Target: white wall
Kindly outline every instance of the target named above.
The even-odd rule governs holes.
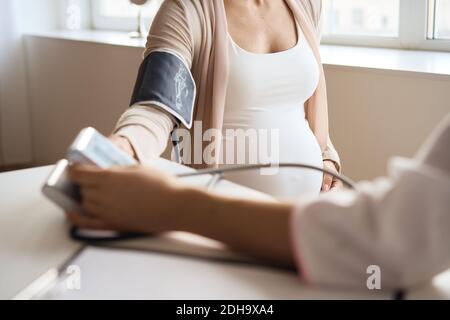
[[[32,132],[34,151],[34,159],[36,164],[48,164],[53,163],[64,156],[67,148],[81,128],[88,126],[95,127],[105,134],[109,134],[112,130],[121,113],[128,107],[138,68],[142,58],[142,49],[64,40],[59,40],[28,36],[27,41],[32,117]]]
[[[327,66],[326,70],[330,107],[330,116],[332,136],[340,152],[345,173],[357,179],[366,179],[375,177],[385,173],[386,161],[394,155],[403,156],[412,156],[443,116],[450,112],[450,76],[446,77],[404,72],[378,71],[354,68]]]
[[[28,163],[32,161],[31,124],[26,62],[24,47],[22,39],[23,32],[50,29],[58,27],[58,13],[59,4],[58,0],[1,0],[0,5],[0,152],[0,164],[13,164]]]
[[[0,60],[0,68],[1,85],[0,89],[1,103],[0,117],[1,121],[0,126],[1,135],[2,163],[25,162],[30,161],[31,153],[30,128],[28,112],[27,87],[26,80],[25,60],[20,39],[20,32],[16,15],[16,2],[9,0],[0,2],[0,49],[1,53]]]
[[[1,112],[3,109],[2,104],[3,106],[2,97],[2,90],[3,86],[2,83],[2,79],[0,76],[0,165],[3,165],[4,163],[4,158],[2,140],[3,142],[2,133],[3,133],[1,129],[2,117],[2,112]],[[1,43],[0,45],[0,48],[1,49]],[[1,62],[1,58],[0,56],[0,60]],[[0,65],[0,69],[1,71],[1,67]],[[1,50],[0,53],[1,55]]]
[[[332,136],[342,157],[345,173],[357,180],[384,174],[387,159],[394,155],[411,156],[435,125],[450,109],[450,77],[442,77],[342,67],[326,66],[330,106],[330,115]],[[127,108],[141,57],[142,49],[63,40],[47,39],[29,36],[27,42],[31,89],[34,157],[38,164],[49,164],[62,157],[67,147],[81,127],[91,125],[97,127],[104,133],[109,133],[121,112]]]

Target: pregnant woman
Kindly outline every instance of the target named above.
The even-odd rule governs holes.
[[[319,26],[321,7],[321,0],[196,0],[192,1],[176,0],[166,0],[162,5],[152,25],[147,44],[144,61],[141,67],[132,100],[131,108],[123,114],[111,139],[124,150],[142,162],[162,154],[174,129],[181,127],[191,129],[190,159],[198,159],[185,163],[198,167],[224,165],[224,146],[233,143],[235,153],[244,150],[246,163],[255,158],[255,153],[261,154],[261,141],[243,140],[238,136],[237,132],[265,132],[267,137],[257,136],[266,142],[266,149],[275,146],[271,153],[280,162],[300,162],[325,167],[332,170],[340,171],[339,157],[330,140],[328,129],[328,112],[325,80],[319,54]],[[341,186],[331,176],[291,169],[280,169],[277,174],[268,176],[261,175],[257,172],[231,175],[226,179],[281,197],[329,190]],[[210,160],[206,157],[208,134],[210,128],[223,133]],[[236,132],[232,136],[226,132]],[[201,129],[196,131],[199,122]],[[202,143],[198,145],[199,136]]]

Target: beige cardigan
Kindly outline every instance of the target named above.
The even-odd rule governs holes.
[[[154,20],[149,34],[144,57],[156,50],[169,50],[178,53],[190,67],[197,87],[197,93],[194,120],[203,122],[203,131],[212,128],[222,130],[228,75],[228,29],[225,9],[223,0],[165,0]],[[306,117],[313,132],[322,150],[324,160],[332,160],[340,167],[339,157],[329,137],[327,96],[324,73],[319,54],[319,32],[321,5],[321,0],[285,0],[289,6],[301,28],[320,66],[320,81],[315,93],[305,104]],[[154,106],[135,105],[124,113],[119,120],[115,130],[117,134],[128,138],[135,149],[139,160],[144,161],[149,158],[161,155],[165,148],[176,123],[170,115]]]

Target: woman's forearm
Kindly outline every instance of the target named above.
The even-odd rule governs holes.
[[[194,233],[223,242],[235,250],[275,263],[281,266],[294,267],[291,245],[289,227],[289,219],[292,209],[292,205],[285,203],[277,203],[229,198],[209,193],[200,189],[190,188],[185,188],[180,194],[178,201],[183,204],[181,210],[177,210],[173,222],[172,229]]]

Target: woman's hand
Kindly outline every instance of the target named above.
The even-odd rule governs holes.
[[[116,135],[111,135],[108,139],[120,149],[132,157],[132,158],[137,159],[137,156],[135,151],[132,145],[128,139],[124,137]]]
[[[149,233],[167,231],[171,222],[171,214],[177,210],[181,201],[177,201],[177,192],[180,187],[179,182],[173,177],[155,169],[142,167],[122,168],[116,168],[105,170],[89,166],[76,166],[70,168],[69,173],[71,180],[80,186],[82,197],[82,206],[87,216],[76,213],[68,213],[69,220],[76,226],[91,229],[100,229]]]
[[[329,191],[343,188],[343,183],[329,174],[324,173],[323,181],[322,186],[322,190],[323,192],[327,192]],[[324,167],[325,169],[338,173],[335,163],[331,161],[327,160],[325,160],[324,162],[323,160]]]

